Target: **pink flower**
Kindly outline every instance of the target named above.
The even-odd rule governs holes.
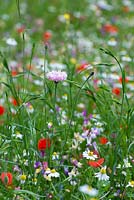
[[[47,79],[51,80],[57,83],[57,82],[66,80],[67,78],[67,73],[66,72],[58,71],[50,71],[52,72],[48,72],[46,75]]]

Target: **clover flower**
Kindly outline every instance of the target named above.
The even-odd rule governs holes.
[[[60,71],[50,71],[52,72],[48,72],[46,75],[47,79],[51,80],[57,83],[60,81],[63,81],[67,79],[67,75],[66,72]]]
[[[98,181],[105,180],[105,181],[109,180],[109,177],[106,173],[106,166],[102,167],[100,170],[100,172],[96,173],[95,172],[95,177],[96,177],[100,180]]]

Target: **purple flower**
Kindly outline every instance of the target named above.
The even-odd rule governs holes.
[[[34,168],[38,168],[41,167],[41,163],[42,162],[38,161],[34,163]]]
[[[57,83],[60,81],[63,81],[67,79],[67,73],[66,72],[58,71],[50,71],[52,72],[48,72],[46,75],[47,79],[51,80]]]

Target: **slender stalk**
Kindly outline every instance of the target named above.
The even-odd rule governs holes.
[[[19,18],[21,18],[20,7],[20,1],[18,0],[16,0],[16,3],[18,12]]]
[[[86,83],[94,74],[94,72],[91,72],[89,76],[87,78],[79,89],[76,95],[76,97],[74,101],[74,103],[72,107],[73,109],[71,112],[71,117],[69,125],[69,129],[70,129],[73,118],[75,109],[76,109],[77,102],[82,89],[83,89],[83,87]]]
[[[53,123],[54,125],[58,124],[57,116],[56,105],[56,99],[57,87],[58,83],[56,81],[54,84],[54,99],[53,104],[54,110]]]
[[[46,99],[47,88],[46,79],[46,71],[48,63],[48,58],[47,60],[48,56],[48,47],[45,43],[44,54],[44,98]],[[46,102],[44,106],[45,106],[45,112],[44,110],[45,114],[44,112],[45,116],[45,125],[46,127],[47,119],[47,111]]]

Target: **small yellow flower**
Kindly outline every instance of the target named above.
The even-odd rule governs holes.
[[[37,168],[35,172],[36,174],[40,173],[41,169],[42,168]]]
[[[37,178],[33,178],[32,181],[33,183],[37,183]]]

